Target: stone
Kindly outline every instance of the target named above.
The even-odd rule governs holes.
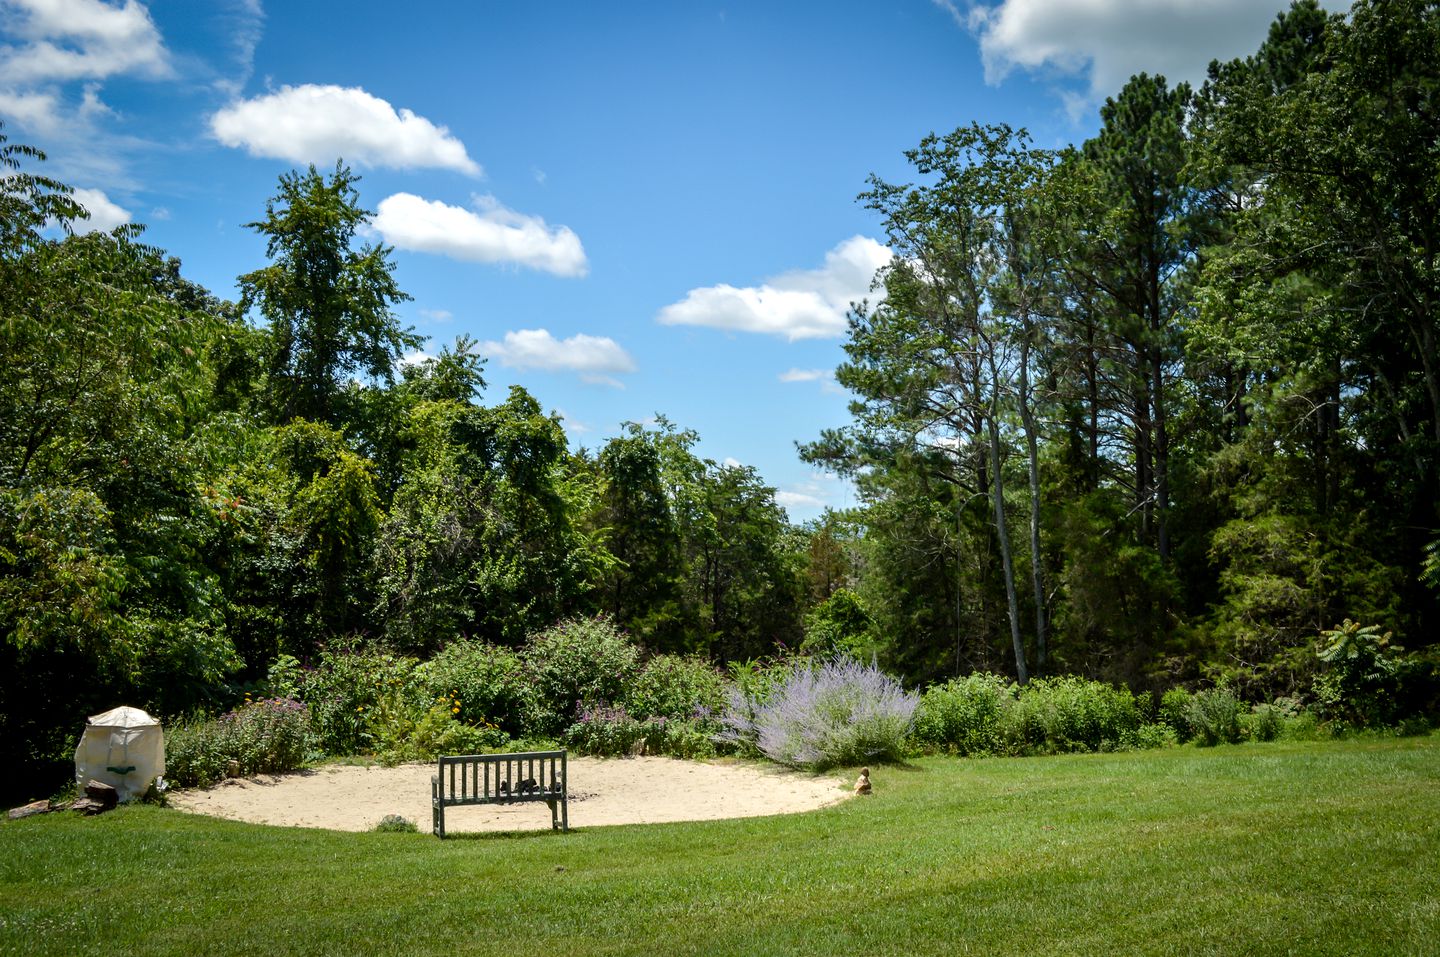
[[[102,813],[111,809],[114,805],[108,806],[91,798],[86,797],[75,800],[70,806],[71,810],[90,816],[96,815]]]
[[[35,815],[49,812],[51,809],[48,800],[39,800],[23,806],[10,809],[7,814],[8,820],[16,820]]]

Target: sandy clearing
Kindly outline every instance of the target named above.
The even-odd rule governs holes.
[[[576,757],[568,760],[570,827],[726,819],[801,812],[837,803],[849,796],[847,780],[741,763],[686,761],[661,757],[602,759]],[[430,780],[435,771],[434,764],[408,764],[391,768],[331,765],[290,774],[227,781],[208,790],[171,793],[168,803],[182,810],[254,823],[358,831],[371,830],[385,815],[400,814],[427,832],[431,823]],[[446,832],[549,829],[551,811],[542,803],[446,809]]]

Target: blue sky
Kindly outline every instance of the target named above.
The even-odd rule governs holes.
[[[1210,58],[1252,53],[1279,7],[1250,0],[898,0],[889,2],[555,3],[180,0],[0,0],[0,116],[11,139],[47,150],[47,171],[76,187],[96,226],[144,222],[148,240],[182,259],[186,276],[234,299],[236,276],[265,263],[263,242],[242,224],[259,218],[280,174],[311,162],[328,169],[341,157],[361,175],[361,202],[376,214],[372,239],[394,246],[399,285],[413,296],[400,318],[430,339],[428,353],[466,333],[485,344],[489,402],[519,383],[564,417],[573,444],[597,447],[623,423],[660,414],[701,434],[700,454],[755,466],[797,521],[849,503],[846,486],[801,464],[794,446],[846,421],[846,399],[829,375],[843,356],[844,310],[886,258],[876,218],[853,200],[870,173],[906,180],[903,152],[926,134],[977,121],[1025,126],[1046,147],[1083,140],[1097,127],[1096,105],[1139,69],[1194,81]]]

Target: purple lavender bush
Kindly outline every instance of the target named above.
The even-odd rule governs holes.
[[[850,765],[901,758],[913,724],[920,696],[905,691],[898,681],[873,666],[863,665],[853,659],[843,658],[799,665],[762,697],[738,687],[732,690],[720,740],[754,750],[777,763],[818,770],[839,765]]]

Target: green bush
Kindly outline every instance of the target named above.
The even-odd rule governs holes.
[[[1001,725],[1003,711],[1014,701],[1014,688],[1008,680],[997,675],[979,672],[926,689],[917,711],[914,739],[925,748],[963,755],[990,755],[1004,752]]]
[[[1174,688],[1165,692],[1161,698],[1157,715],[1159,722],[1167,725],[1174,730],[1178,741],[1183,743],[1194,737],[1194,730],[1191,725],[1190,716],[1193,697],[1190,692],[1180,688]]]
[[[321,649],[317,665],[305,671],[300,680],[300,696],[309,705],[318,746],[326,754],[340,756],[375,752],[377,748],[375,731],[376,709],[383,708],[382,697],[393,694],[398,686],[418,705],[424,693],[413,681],[416,659],[397,656],[382,648],[370,646],[355,638],[339,639]]]
[[[579,705],[627,700],[638,668],[638,649],[606,616],[590,619],[571,619],[531,636],[521,654],[525,672],[535,694],[535,719],[528,727],[531,733],[560,736],[576,719]]]
[[[1357,727],[1391,724],[1401,717],[1402,686],[1416,669],[1414,660],[1403,654],[1404,648],[1390,643],[1391,633],[1381,633],[1378,625],[1363,626],[1347,619],[1334,629],[1323,632],[1318,640],[1317,657],[1325,669],[1316,679],[1312,690],[1322,712],[1327,718]]]
[[[166,736],[166,777],[178,787],[204,787],[226,778],[287,771],[302,767],[311,754],[310,714],[305,704],[291,699],[263,699],[247,702],[241,707],[214,720],[185,722],[172,726]]]
[[[1158,722],[1141,724],[1137,729],[1122,736],[1121,747],[1125,750],[1151,750],[1178,746],[1179,740],[1175,729],[1169,724]]]
[[[1078,751],[1108,751],[1120,748],[1124,738],[1140,727],[1140,709],[1130,690],[1072,676],[1033,679],[1019,690],[1014,703],[1003,711],[1002,732],[1008,752],[1018,754],[1039,754]]]
[[[478,726],[494,725],[513,737],[521,735],[526,731],[525,723],[534,711],[534,696],[519,656],[509,649],[469,639],[460,639],[449,643],[429,661],[417,667],[417,677],[429,698],[446,697],[459,700],[458,721]]]
[[[417,701],[413,691],[397,683],[393,689],[382,694],[371,714],[370,735],[374,743],[376,757],[386,766],[415,761],[429,761],[442,754],[467,754],[488,751],[505,743],[509,739],[503,730],[488,722],[476,725],[459,721],[460,703],[458,698],[438,697],[433,702]]]
[[[638,673],[626,704],[627,713],[641,717],[689,720],[697,717],[706,718],[718,715],[727,700],[725,678],[706,660],[697,656],[657,655],[648,660]]]
[[[1242,716],[1242,732],[1244,737],[1250,740],[1265,742],[1274,741],[1279,737],[1283,728],[1285,715],[1281,708],[1273,704],[1262,703],[1254,705],[1250,713]]]
[[[391,814],[384,817],[371,831],[382,833],[416,833],[418,829],[416,824],[400,815]]]
[[[1238,743],[1242,737],[1241,716],[1245,711],[1245,706],[1224,686],[1194,694],[1188,713],[1196,742],[1201,746],[1212,746],[1222,743]]]

